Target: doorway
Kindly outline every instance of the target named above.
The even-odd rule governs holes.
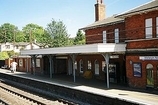
[[[153,72],[153,65],[151,64],[147,64],[146,68],[147,76],[147,86],[149,87],[153,87],[154,85]]]

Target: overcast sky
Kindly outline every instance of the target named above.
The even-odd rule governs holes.
[[[66,25],[68,33],[72,37],[76,36],[77,31],[78,29],[86,26],[94,22],[95,18],[94,14],[94,3],[95,5],[97,0],[0,0],[0,25],[1,25],[5,23],[10,23],[16,26],[21,30],[26,24],[32,23],[37,24],[45,28],[47,27],[47,24],[51,22],[52,18],[56,20],[56,21],[61,20]],[[152,0],[103,0],[103,1],[106,6],[106,17],[112,16],[112,15],[121,13],[148,2]]]

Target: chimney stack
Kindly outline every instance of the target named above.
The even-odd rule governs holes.
[[[103,0],[97,0],[97,4],[95,4],[95,21],[97,21],[105,19],[105,5],[103,4]]]

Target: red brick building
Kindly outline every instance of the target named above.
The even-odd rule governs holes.
[[[75,80],[75,75],[83,77],[89,73],[91,73],[91,78],[99,79],[104,80],[108,79],[108,74],[107,76],[104,70],[103,70],[107,63],[109,65],[109,69],[106,70],[109,72],[109,81],[116,83],[126,83],[130,85],[128,86],[135,87],[144,88],[148,87],[157,88],[158,86],[158,0],[154,0],[122,14],[116,15],[109,17],[105,18],[105,5],[103,4],[103,0],[97,0],[97,2],[95,5],[95,18],[96,16],[95,22],[85,27],[80,29],[85,31],[86,39],[86,45],[61,48],[43,49],[28,51],[22,51],[23,55],[24,54],[32,55],[32,58],[36,58],[31,62],[34,62],[34,69],[38,67],[35,66],[37,65],[41,66],[39,68],[32,71],[36,72],[41,73],[52,76],[52,74],[63,74],[63,73],[74,76],[74,82]],[[36,56],[42,54],[42,59],[37,61]],[[108,55],[109,58],[106,57],[105,54]],[[27,60],[23,60],[24,63]],[[126,49],[124,48],[126,44]],[[105,57],[106,61],[105,63]]]
[[[86,44],[103,43],[114,43],[118,44],[121,43],[125,43],[125,31],[124,33],[125,28],[125,24],[124,19],[119,18],[115,18],[115,16],[107,17],[105,17],[106,9],[104,3],[103,5],[103,0],[97,0],[97,2],[95,5],[95,22],[81,29],[82,30],[84,30],[86,37]],[[116,75],[114,76],[116,83],[125,83],[126,81],[125,61],[125,54],[117,54],[111,53],[110,60],[109,69],[114,68],[113,74],[109,74],[111,75],[110,80],[112,80],[109,82],[113,82],[113,77],[112,75]],[[101,57],[95,57],[98,58],[98,62],[102,63],[104,61],[103,56],[99,55],[97,55]],[[101,72],[100,76],[102,80],[106,79],[106,75],[105,77],[104,75],[104,72]],[[99,64],[103,66],[105,65],[101,64]],[[102,74],[103,76],[101,76]]]
[[[131,10],[125,13],[121,14],[118,15],[117,18],[121,18],[125,20],[125,33],[127,46],[126,50],[126,75],[128,79],[128,83],[130,86],[139,87],[152,87],[157,88],[158,86],[158,0],[153,0],[149,2]]]
[[[133,87],[141,87],[139,88],[152,87],[157,88],[158,86],[158,0],[154,0],[140,6],[122,14],[121,14],[103,19],[104,18],[99,18],[97,17],[102,17],[101,12],[102,14],[104,10],[105,11],[102,0],[98,1],[96,5],[95,4],[96,16],[96,22],[83,28],[81,28],[85,31],[86,37],[86,44],[99,43],[127,43],[126,49],[126,53],[125,57],[126,63],[126,76],[128,84]]]

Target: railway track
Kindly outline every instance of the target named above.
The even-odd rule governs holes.
[[[12,86],[6,84],[2,82],[0,82],[0,105],[14,105],[12,104],[17,105],[77,105],[74,103],[70,102],[60,99],[49,99],[44,96],[44,97],[39,96],[34,94],[32,94],[26,91],[21,90]]]

